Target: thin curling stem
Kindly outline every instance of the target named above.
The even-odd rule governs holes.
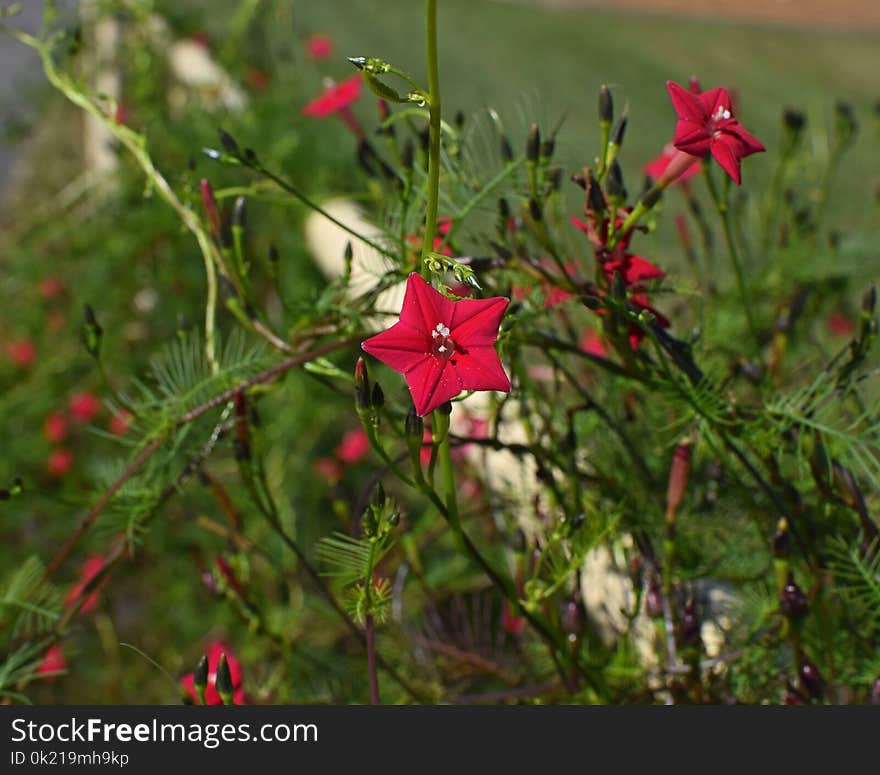
[[[437,45],[437,0],[426,0],[426,45],[429,87],[428,103],[429,113],[429,148],[428,171],[427,208],[422,251],[416,271],[421,274],[428,254],[433,250],[437,221],[439,194],[441,121],[441,105]]]

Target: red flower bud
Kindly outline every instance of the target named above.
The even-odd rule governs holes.
[[[818,669],[808,658],[804,657],[799,670],[799,678],[801,686],[806,693],[811,697],[815,699],[821,699],[825,690],[825,683]]]
[[[46,417],[43,426],[43,433],[46,440],[53,444],[61,443],[67,435],[67,422],[64,416],[61,412],[54,412]]]
[[[503,601],[501,624],[504,630],[509,634],[515,636],[521,635],[525,628],[526,624],[526,620],[522,617],[514,616],[511,612],[508,600]]]
[[[58,644],[53,644],[47,651],[37,671],[39,675],[43,676],[45,680],[54,680],[58,674],[64,672],[67,667],[67,662],[62,647]]]
[[[91,422],[97,414],[100,408],[100,401],[97,396],[89,392],[85,392],[73,395],[69,401],[69,410],[72,417],[76,422],[83,423]]]
[[[789,573],[788,579],[781,594],[780,601],[780,607],[784,615],[789,618],[794,620],[802,618],[808,611],[808,603],[804,594],[800,588],[795,582],[791,573]]]
[[[27,339],[10,341],[6,346],[6,353],[10,361],[17,366],[22,367],[26,367],[31,365],[35,362],[37,355],[36,347],[32,341]]]
[[[72,467],[74,460],[73,454],[70,450],[63,448],[56,448],[51,452],[47,461],[47,469],[50,475],[54,477],[60,477],[66,474]]]
[[[668,482],[666,518],[668,522],[674,521],[679,508],[684,498],[689,478],[691,459],[691,446],[688,441],[677,445],[675,449]]]

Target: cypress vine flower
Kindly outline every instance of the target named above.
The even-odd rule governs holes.
[[[512,388],[494,347],[501,319],[509,302],[508,298],[496,297],[480,300],[463,299],[452,301],[437,291],[415,272],[409,276],[399,321],[389,329],[363,342],[362,349],[405,376],[418,416],[424,416],[465,390],[495,390],[507,392]]]
[[[325,117],[348,107],[358,98],[363,80],[360,72],[341,82],[329,84],[322,94],[303,108],[303,114],[318,117]]]
[[[308,56],[315,61],[321,61],[327,59],[332,55],[334,47],[334,42],[332,38],[325,34],[316,33],[308,37],[305,42],[306,51]]]
[[[667,88],[678,118],[674,138],[674,145],[677,149],[693,156],[703,157],[709,152],[737,184],[741,183],[740,165],[741,159],[754,153],[766,150],[759,140],[744,129],[733,116],[730,95],[726,89],[718,88],[696,94],[669,80]]]

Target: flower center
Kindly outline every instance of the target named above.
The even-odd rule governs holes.
[[[712,117],[712,121],[717,122],[723,120],[727,120],[731,118],[731,111],[719,105]]]
[[[447,360],[455,353],[455,345],[452,339],[449,337],[450,331],[449,327],[445,325],[442,322],[437,324],[431,332],[432,342],[432,354],[437,357]]]

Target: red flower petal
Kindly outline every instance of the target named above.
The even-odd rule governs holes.
[[[454,369],[460,383],[459,389],[474,390],[495,390],[509,392],[511,388],[509,379],[504,371],[494,347],[490,346],[472,346],[467,349],[467,354],[457,354],[449,362],[455,361]]]
[[[737,123],[725,129],[725,132],[735,135],[740,143],[740,150],[739,154],[741,158],[759,152],[764,152],[766,149],[760,141]]]
[[[649,261],[639,256],[627,254],[624,259],[605,262],[604,269],[609,279],[613,276],[614,272],[622,272],[623,278],[626,285],[632,285],[642,281],[661,278],[665,276],[665,272]]]
[[[494,297],[489,299],[479,300],[462,300],[454,304],[451,321],[449,325],[451,337],[457,346],[469,349],[475,346],[492,345],[496,340],[501,320],[509,303],[509,299],[502,297]]]
[[[591,328],[586,328],[579,342],[580,349],[586,353],[599,357],[607,357],[608,351],[601,333]]]
[[[700,96],[695,95],[674,82],[668,80],[667,89],[669,94],[674,108],[679,119],[703,124],[709,117]]]
[[[737,139],[723,132],[722,135],[713,142],[711,146],[711,152],[713,157],[738,186],[741,182],[740,163],[740,157],[737,152],[739,148]]]
[[[50,680],[56,677],[56,675],[66,670],[67,664],[65,656],[62,647],[58,644],[53,644],[46,652],[40,665],[37,670],[38,674],[45,677],[46,680]]]
[[[452,328],[453,308],[461,304],[477,303],[469,300],[454,303],[441,294],[416,273],[411,273],[408,278],[406,290],[400,316],[400,322],[421,333],[425,338],[426,342],[430,340],[430,333],[438,323],[442,323]]]
[[[707,120],[717,115],[721,111],[731,111],[731,102],[729,94],[726,89],[718,87],[699,94],[697,98],[700,102],[705,112],[705,117]]]
[[[426,356],[423,361],[405,375],[406,380],[412,396],[416,412],[420,416],[426,415],[435,409],[458,395],[462,390],[462,386],[450,362],[433,356]]]
[[[368,339],[361,344],[363,350],[389,366],[399,373],[405,374],[415,367],[429,355],[428,335],[402,322],[398,322],[389,329]]]
[[[304,107],[303,114],[319,117],[324,117],[338,111],[354,102],[359,96],[362,79],[360,73],[356,73],[355,75],[344,81],[335,84],[327,89],[317,98]]]
[[[576,217],[570,216],[570,221],[574,226],[589,236],[591,230],[589,226],[583,221]]]
[[[683,121],[679,121],[676,127],[674,135],[674,147],[678,149],[694,156],[704,156],[709,150],[712,144],[712,137],[706,130],[704,126]]]

